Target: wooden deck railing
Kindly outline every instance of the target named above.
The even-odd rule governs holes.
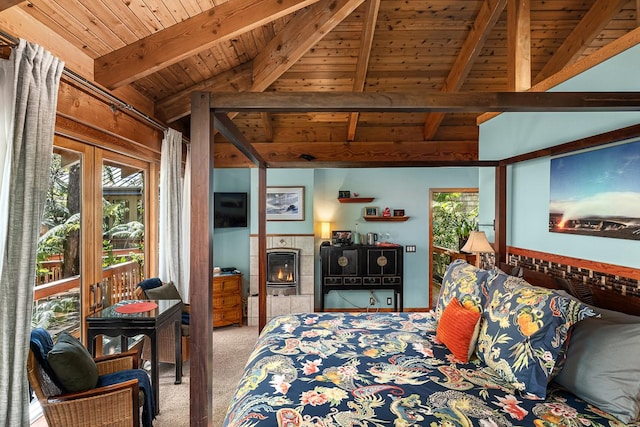
[[[139,264],[135,261],[129,261],[124,263],[114,265],[103,269],[102,278],[98,285],[99,293],[95,295],[95,301],[101,304],[109,305],[122,300],[129,299],[133,299],[133,291],[138,283],[142,280],[142,276]],[[67,278],[53,281],[34,287],[34,302],[58,294],[80,288],[80,276],[74,276]],[[95,288],[97,285],[91,285]]]
[[[55,255],[50,258],[39,263],[40,267],[47,270],[36,275],[36,287],[41,285],[59,281],[62,280],[63,266],[63,260],[61,255]],[[111,251],[111,255],[118,259],[124,258],[129,260],[131,254],[143,255],[143,252],[137,248],[127,248],[125,249],[114,249]],[[104,258],[107,255],[103,255]]]
[[[140,266],[135,260],[108,267],[103,269],[100,283],[88,285],[90,306],[86,308],[81,308],[80,290],[81,284],[80,276],[75,276],[50,282],[34,287],[34,311],[32,320],[34,324],[48,329],[54,336],[63,331],[67,331],[75,336],[80,337],[80,320],[82,313],[92,312],[119,301],[126,299],[134,299],[133,291],[141,279]]]

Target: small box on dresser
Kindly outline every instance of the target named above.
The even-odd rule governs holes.
[[[237,323],[239,327],[242,326],[243,317],[242,296],[242,274],[220,274],[213,277],[213,327],[224,326]]]

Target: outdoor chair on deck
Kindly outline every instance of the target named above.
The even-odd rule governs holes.
[[[45,418],[49,427],[136,426],[140,426],[140,407],[143,406],[143,426],[151,427],[155,411],[155,402],[148,374],[143,369],[137,369],[139,354],[135,351],[93,358],[79,341],[69,334],[62,332],[55,346],[49,333],[40,327],[31,331],[30,348],[27,363],[27,370],[29,382],[42,407]]]
[[[182,298],[175,286],[172,282],[163,282],[158,278],[148,278],[139,283],[135,289],[134,294],[137,299],[159,300],[172,299],[178,299],[182,301]],[[170,326],[160,329],[158,333],[158,360],[162,363],[166,363],[175,364],[175,350],[174,329],[171,324]],[[189,359],[189,304],[183,304],[182,322],[181,326],[182,340],[182,360],[183,362]],[[151,360],[150,342],[149,338],[145,336],[142,354],[144,360]]]

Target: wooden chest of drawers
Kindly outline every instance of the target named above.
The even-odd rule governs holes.
[[[242,327],[243,306],[242,308],[242,274],[225,274],[219,275],[213,277],[213,327],[223,326],[236,323]]]

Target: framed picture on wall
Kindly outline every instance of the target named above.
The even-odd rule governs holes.
[[[638,210],[640,201],[640,141],[634,141],[552,158],[550,164],[550,183],[549,228],[550,232],[635,240],[640,240],[640,214]]]
[[[304,187],[290,186],[292,187],[267,187],[266,202],[266,219],[269,221],[304,221]]]
[[[364,208],[364,216],[367,217],[375,217],[379,216],[379,208],[377,207],[370,206]]]

